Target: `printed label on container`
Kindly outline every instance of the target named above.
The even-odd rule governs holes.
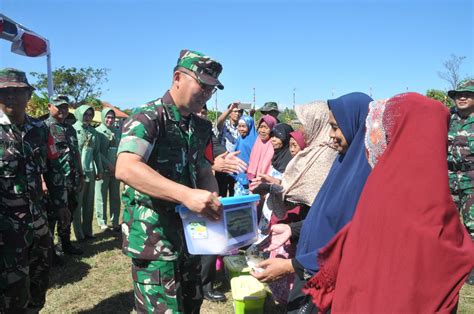
[[[198,221],[196,222],[191,222],[188,224],[188,228],[189,234],[190,234],[192,239],[206,239],[208,238],[208,234],[207,230],[206,223],[205,221]]]

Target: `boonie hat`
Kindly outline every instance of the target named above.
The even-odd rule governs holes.
[[[25,72],[12,68],[5,68],[0,70],[0,88],[7,88],[11,87],[22,88],[29,88],[34,91],[34,89],[28,82]]]
[[[278,106],[276,102],[267,102],[258,110],[261,111],[263,113],[273,111],[278,111],[276,112],[280,113]]]

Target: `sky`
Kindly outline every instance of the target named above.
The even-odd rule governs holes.
[[[356,0],[352,1],[334,0],[195,0],[147,0],[0,0],[0,12],[49,40],[53,67],[89,67],[109,69],[108,80],[104,85],[101,99],[121,108],[132,108],[162,96],[171,85],[172,73],[181,49],[185,48],[202,52],[218,60],[224,66],[220,79],[225,88],[208,101],[208,107],[221,110],[234,101],[255,102],[257,109],[268,101],[277,101],[281,107],[334,98],[353,91],[365,92],[375,98],[386,98],[408,90],[423,93],[432,88],[444,90],[449,89],[449,84],[438,77],[437,72],[443,70],[443,62],[453,54],[466,57],[461,67],[461,76],[474,75],[474,0]],[[10,53],[10,42],[0,39],[0,67],[13,67],[28,72],[46,72],[46,57],[30,58]]]

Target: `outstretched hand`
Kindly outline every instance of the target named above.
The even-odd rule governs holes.
[[[217,156],[214,161],[214,163],[212,167],[214,171],[222,172],[232,174],[237,173],[241,173],[245,172],[247,168],[247,164],[236,156],[241,152],[237,151],[232,153],[226,152]]]
[[[270,231],[269,240],[270,244],[269,245],[265,250],[266,251],[271,251],[277,249],[282,246],[290,239],[291,235],[291,229],[289,225],[285,224],[276,224],[271,226]]]
[[[260,281],[265,283],[268,282],[272,282],[282,278],[283,277],[294,272],[294,269],[291,262],[291,259],[275,258],[271,258],[258,263],[257,267],[264,270],[260,272],[256,271],[252,271],[250,274]]]

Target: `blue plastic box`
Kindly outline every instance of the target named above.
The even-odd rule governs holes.
[[[211,221],[204,217],[190,211],[185,206],[177,206],[176,210],[178,211],[182,219],[186,242],[188,250],[191,254],[198,255],[226,255],[239,248],[251,244],[257,240],[257,219],[256,204],[260,199],[259,195],[248,195],[222,198],[220,200],[223,206],[220,220],[216,221]]]

